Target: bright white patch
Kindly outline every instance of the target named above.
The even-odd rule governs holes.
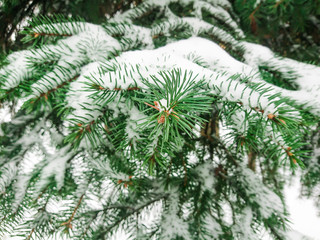
[[[241,166],[241,173],[238,177],[239,181],[241,181],[246,191],[246,195],[250,197],[250,201],[254,202],[260,206],[259,210],[263,218],[268,218],[274,213],[278,213],[276,214],[282,215],[283,211],[283,205],[281,200],[279,196],[278,196],[263,184],[261,180],[255,175],[253,171],[249,169],[245,166]]]
[[[71,151],[69,146],[67,146],[61,149],[60,149],[58,153],[57,153],[53,156],[49,157],[47,161],[49,163],[43,168],[40,179],[37,183],[36,189],[37,189],[36,193],[37,192],[41,191],[44,186],[49,183],[49,179],[50,177],[54,177],[57,185],[57,189],[61,189],[62,185],[63,186],[66,167],[67,167],[67,161],[71,159],[71,158],[74,153]]]
[[[211,193],[215,193],[215,191],[214,187],[215,183],[214,169],[213,164],[208,162],[198,166],[195,170],[198,174],[200,178],[201,178],[205,189],[211,192]]]
[[[252,222],[253,214],[251,208],[247,207],[243,210],[243,211],[241,215],[237,218],[236,224],[233,226],[232,230],[235,235],[239,237],[239,239],[254,240],[258,239],[258,237],[256,233],[253,230],[251,226]]]
[[[174,238],[178,236],[182,237],[187,240],[191,240],[192,239],[188,230],[188,224],[182,219],[178,216],[179,206],[179,195],[176,193],[171,193],[170,196],[168,209],[163,213],[163,218],[161,222],[161,239],[170,239]]]

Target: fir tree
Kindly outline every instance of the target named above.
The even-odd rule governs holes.
[[[30,49],[12,53],[3,61],[0,73],[0,99],[2,111],[9,111],[12,116],[0,125],[0,155],[1,172],[0,189],[0,232],[2,236],[12,232],[27,239],[44,239],[66,233],[74,239],[110,239],[119,230],[125,231],[127,239],[260,239],[261,233],[266,231],[275,239],[287,239],[288,218],[283,191],[288,175],[296,171],[302,172],[307,194],[311,195],[320,182],[319,147],[320,85],[318,79],[320,68],[314,65],[282,57],[266,47],[248,40],[249,34],[242,32],[238,13],[240,1],[214,0],[162,0],[146,0],[141,3],[133,2],[130,9],[119,12],[99,26],[76,18],[55,17],[34,17],[24,32],[24,41],[34,43]],[[246,1],[254,9],[261,5],[260,10],[268,9],[272,2],[276,7],[288,1],[261,1],[269,4]]]

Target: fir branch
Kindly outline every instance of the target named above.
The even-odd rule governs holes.
[[[32,228],[32,229],[26,239],[26,240],[30,240],[32,236],[33,232],[34,234],[35,228]]]
[[[251,25],[251,29],[253,33],[256,33],[258,29],[257,30],[257,25],[256,20],[254,16],[255,14],[259,9],[262,3],[259,3],[259,4],[253,11],[249,16],[250,23]]]
[[[101,234],[103,235],[109,232],[115,227],[117,226],[123,221],[132,215],[139,213],[141,210],[148,206],[153,204],[154,203],[163,199],[167,199],[169,196],[169,194],[163,194],[165,195],[160,195],[157,197],[143,204],[136,208],[129,206],[122,206],[119,208],[124,208],[129,209],[129,212],[127,213],[112,224],[110,225],[112,226],[108,226],[106,230],[102,231]],[[116,208],[113,206],[111,206],[111,209]],[[103,210],[108,210],[108,208],[107,208]],[[115,207],[118,208],[120,207]]]
[[[236,159],[233,155],[225,145],[220,138],[214,135],[210,135],[210,136],[205,134],[202,132],[201,134],[202,136],[207,138],[210,142],[216,144],[214,143],[219,143],[219,146],[224,150],[228,157],[234,164],[234,165],[238,167],[239,165],[239,164]]]
[[[57,91],[65,86],[70,83],[76,80],[79,76],[79,75],[74,76],[76,77],[71,78],[68,80],[59,85],[54,88],[51,89],[46,92],[41,93],[36,99],[33,99],[29,102],[31,103],[35,103],[39,101],[40,101],[41,98],[45,98],[46,102],[48,99],[48,95],[50,95],[52,93]]]
[[[47,197],[47,198],[44,205],[39,209],[38,210],[38,214],[42,212],[46,211],[46,208],[49,201],[50,197]],[[33,227],[30,232],[26,240],[30,240],[33,234],[38,226],[34,227]],[[39,195],[37,199],[38,200],[41,196]],[[41,194],[45,192],[43,190],[43,192]]]
[[[38,32],[34,32],[29,35],[33,35],[35,39],[36,38],[40,36],[56,36],[65,37],[69,37],[73,35],[69,34],[64,34],[52,33]]]
[[[188,178],[187,175],[187,170],[186,165],[184,160],[182,159],[183,166],[184,170],[184,187],[186,187]]]
[[[119,87],[118,87],[111,89],[105,88],[99,85],[92,85],[92,88],[100,91],[104,91],[108,92],[113,91],[136,91],[141,89],[138,87],[129,87],[125,89],[123,89]]]
[[[78,202],[72,213],[72,214],[67,222],[65,222],[60,225],[64,226],[68,227],[66,228],[72,229],[72,225],[71,222],[72,222],[77,211],[80,206],[81,203],[83,199],[85,194],[82,194],[79,200],[78,201]]]

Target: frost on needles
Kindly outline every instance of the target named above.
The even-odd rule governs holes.
[[[0,96],[1,108],[11,110],[12,118],[1,123],[0,156],[1,171],[0,188],[0,235],[20,235],[28,239],[45,239],[50,235],[69,234],[72,239],[111,239],[120,231],[125,232],[126,239],[258,239],[266,232],[275,239],[286,239],[288,213],[284,204],[283,187],[288,173],[306,168],[314,174],[319,173],[317,141],[316,127],[320,114],[320,68],[314,65],[300,62],[279,56],[264,46],[246,41],[246,35],[239,26],[238,18],[228,0],[209,0],[203,1],[147,0],[124,12],[119,12],[100,26],[77,19],[67,19],[60,16],[35,18],[24,32],[26,41],[34,41],[34,46],[27,50],[15,52],[7,56],[5,65],[0,70]],[[312,143],[306,147],[306,139]]]

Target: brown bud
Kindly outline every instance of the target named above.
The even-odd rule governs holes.
[[[104,128],[107,133],[110,134],[110,131],[107,125],[104,125]]]
[[[165,117],[166,116],[162,115],[158,118],[158,123],[161,124],[163,124],[165,121]]]
[[[219,46],[223,49],[227,48],[226,47],[224,44],[220,43],[219,42]]]
[[[279,121],[285,125],[286,125],[286,123],[283,119],[279,119]]]
[[[275,115],[270,113],[270,114],[267,115],[268,119],[272,120],[273,119],[275,118]]]

